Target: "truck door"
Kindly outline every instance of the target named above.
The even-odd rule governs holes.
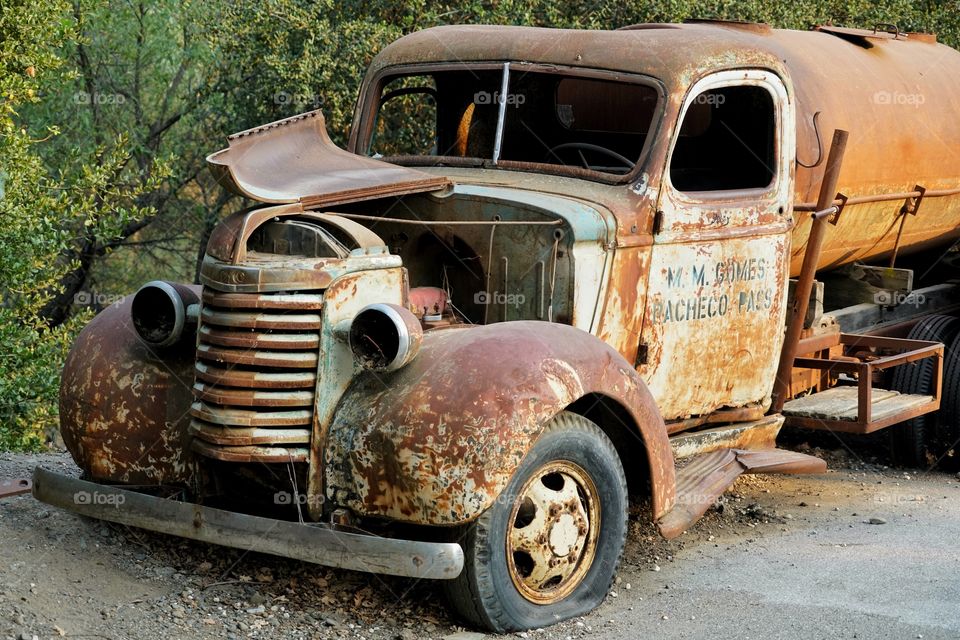
[[[795,129],[792,99],[779,77],[765,70],[741,70],[716,73],[697,82],[687,95],[670,146],[659,196],[641,341],[647,351],[646,362],[637,365],[667,420],[705,414],[724,407],[768,405],[783,337],[788,277],[795,149]]]

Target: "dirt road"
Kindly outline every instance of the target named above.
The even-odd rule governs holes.
[[[604,605],[588,616],[517,636],[545,640],[584,638],[870,638],[960,638],[960,479],[948,473],[914,474],[860,461],[841,452],[825,452],[833,470],[823,476],[740,479],[717,509],[675,542],[663,542],[649,525],[633,520],[624,565]],[[176,539],[81,518],[41,504],[26,496],[0,501],[0,638],[351,638],[375,640],[477,639],[483,636],[458,626],[445,612],[436,587],[428,583],[338,571]],[[29,456],[0,454],[0,478],[27,476],[35,464],[77,473],[66,455]]]

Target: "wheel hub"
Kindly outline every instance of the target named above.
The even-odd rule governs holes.
[[[580,541],[579,529],[573,516],[568,513],[564,513],[556,520],[550,530],[549,538],[549,543],[554,555],[561,557],[569,555],[571,551]]]
[[[514,507],[507,539],[507,556],[512,580],[524,597],[540,604],[548,604],[566,597],[582,580],[592,563],[600,521],[598,496],[594,483],[582,468],[570,462],[557,461],[540,468],[524,486]]]

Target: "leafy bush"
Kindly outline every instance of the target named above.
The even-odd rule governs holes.
[[[56,427],[59,371],[74,335],[90,315],[77,312],[61,323],[50,323],[43,313],[62,290],[62,284],[85,256],[77,251],[88,239],[113,238],[128,221],[148,216],[150,211],[133,205],[140,191],[116,184],[113,179],[129,155],[127,141],[121,137],[95,150],[92,163],[68,152],[53,167],[42,159],[41,149],[61,132],[52,121],[31,128],[22,116],[23,110],[39,103],[48,83],[69,82],[71,74],[59,53],[75,36],[70,7],[65,2],[4,1],[0,16],[0,222],[0,373],[0,448],[35,449],[43,442],[43,433]]]

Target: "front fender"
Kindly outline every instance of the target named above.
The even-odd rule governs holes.
[[[409,366],[389,374],[370,372],[359,375],[339,403],[324,451],[327,498],[360,514],[420,524],[451,525],[471,521],[492,505],[549,419],[586,394],[602,394],[624,407],[647,450],[653,487],[654,513],[664,513],[674,501],[674,465],[663,421],[646,385],[622,356],[595,336],[566,325],[521,321],[470,328],[443,329],[426,333],[420,353]]]
[[[192,476],[193,466],[187,429],[192,396],[194,349],[193,341],[185,337],[180,344],[164,349],[148,347],[137,336],[130,315],[132,295],[100,312],[81,332],[68,355],[62,374],[59,401],[61,435],[75,462],[90,478],[104,482],[146,485],[187,483]]]

